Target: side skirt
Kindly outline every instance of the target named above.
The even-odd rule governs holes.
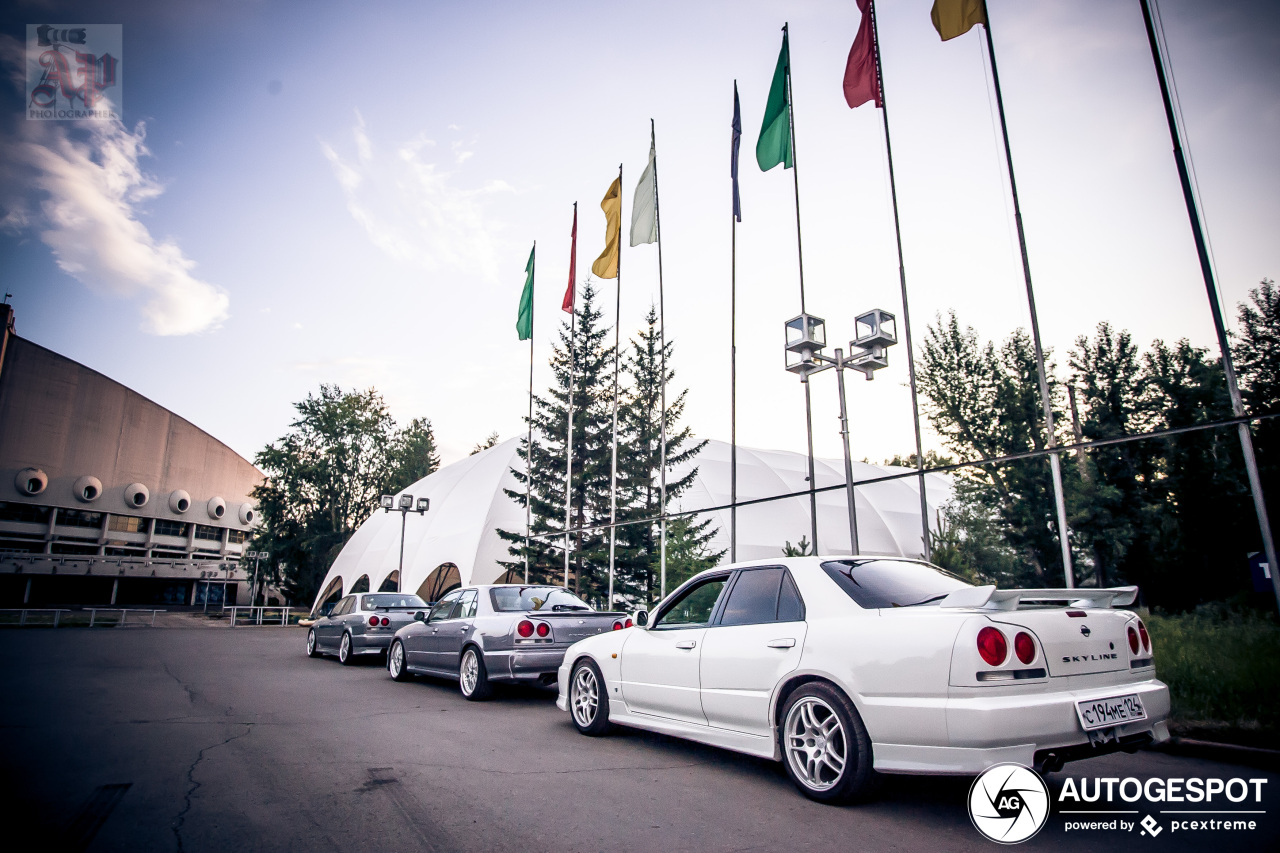
[[[623,700],[610,700],[610,721],[616,724],[674,736],[758,757],[779,760],[779,755],[775,744],[771,738],[756,736],[708,726],[643,714],[629,713]]]

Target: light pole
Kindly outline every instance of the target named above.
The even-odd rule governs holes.
[[[256,601],[256,593],[258,577],[259,563],[260,559],[265,558],[269,556],[267,552],[257,551],[245,551],[243,557],[254,560],[254,570],[250,593],[250,606],[254,606]]]
[[[380,495],[380,504],[384,512],[397,511],[402,514],[402,525],[400,541],[399,561],[397,575],[396,593],[400,592],[403,573],[403,566],[405,527],[408,512],[423,514],[429,510],[430,503],[429,498],[417,498],[416,506],[412,495],[406,493],[399,496],[398,504],[393,495]]]
[[[895,315],[879,309],[874,309],[855,318],[855,338],[850,341],[848,356],[839,348],[834,349],[834,356],[826,356],[822,352],[826,345],[825,320],[803,313],[785,324],[786,343],[785,367],[807,383],[810,375],[832,368],[836,368],[849,522],[851,554],[860,554],[844,377],[845,368],[861,371],[869,382],[874,378],[874,371],[888,366],[886,348],[897,343]],[[814,552],[817,553],[816,510],[811,508],[813,520]],[[812,469],[810,475],[810,491],[811,507],[816,503]],[[812,447],[812,427],[808,425],[808,440]]]

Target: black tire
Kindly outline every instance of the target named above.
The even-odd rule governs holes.
[[[609,716],[608,697],[604,690],[604,680],[598,667],[590,658],[582,658],[575,664],[570,676],[568,702],[572,721],[579,732],[588,736],[601,736],[609,730]]]
[[[341,639],[338,652],[338,659],[341,664],[345,666],[353,665],[355,656],[353,650],[353,643],[350,633],[344,632]]]
[[[462,694],[468,701],[484,701],[492,696],[492,685],[488,678],[483,653],[474,646],[468,646],[463,650],[459,668],[459,683]],[[474,662],[474,672],[467,671]]]
[[[819,802],[833,804],[847,803],[864,797],[872,791],[879,775],[874,772],[871,741],[857,710],[845,694],[828,682],[813,682],[802,686],[790,695],[782,711],[778,737],[784,765],[794,784],[805,796]]]
[[[313,658],[321,656],[321,654],[317,647],[317,639],[314,629],[309,629],[307,637],[306,653],[308,657]]]
[[[400,640],[396,639],[392,642],[387,654],[387,666],[393,680],[401,682],[409,680],[412,676],[407,669],[407,664],[404,647]]]

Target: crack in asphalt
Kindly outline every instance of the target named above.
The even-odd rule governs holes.
[[[237,723],[246,727],[245,731],[239,734],[231,736],[218,743],[201,749],[196,758],[189,767],[186,775],[187,781],[191,785],[184,796],[184,805],[176,817],[172,827],[175,838],[177,853],[183,853],[184,849],[181,831],[187,814],[190,810],[192,797],[201,784],[193,779],[193,775],[197,767],[204,759],[207,752],[248,735],[252,732],[253,723]]]
[[[198,693],[172,671],[167,663],[163,663],[163,668],[166,674],[173,678],[186,693],[188,698],[189,704],[195,704],[197,699]]]

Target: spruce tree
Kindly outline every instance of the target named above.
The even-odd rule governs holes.
[[[606,344],[609,328],[601,325],[601,312],[595,306],[597,292],[589,282],[581,290],[572,342],[570,321],[563,321],[550,360],[555,382],[545,395],[534,397],[531,500],[532,534],[528,553],[531,582],[563,583],[564,572],[564,538],[536,536],[565,529],[565,498],[566,420],[572,381],[573,433],[571,527],[576,529],[608,521],[612,441],[613,347]],[[569,587],[585,598],[602,598],[607,587],[607,533],[588,531],[572,535]],[[524,531],[497,531],[500,537],[509,542],[512,561],[499,561],[512,577],[523,577],[525,552]],[[526,436],[517,452],[521,463],[511,470],[521,488],[505,492],[521,506],[525,507],[526,460],[530,451]],[[605,563],[599,563],[602,543]]]
[[[652,306],[637,337],[632,340],[623,368],[630,382],[627,397],[619,412],[619,520],[655,518],[661,514],[661,431],[662,349],[656,312]],[[651,605],[660,597],[660,526],[652,522],[626,525],[618,529],[615,563],[615,594]],[[708,442],[691,442],[690,428],[677,426],[686,405],[687,389],[672,397],[670,391],[676,374],[672,368],[673,343],[666,341],[668,400],[665,414],[667,433],[667,509],[693,485],[698,469],[692,466],[678,479],[670,475],[675,468],[691,463]],[[715,533],[709,520],[698,522],[695,516],[669,520],[667,534],[667,587],[668,591],[696,572],[715,565],[725,554],[707,552],[707,545]]]

